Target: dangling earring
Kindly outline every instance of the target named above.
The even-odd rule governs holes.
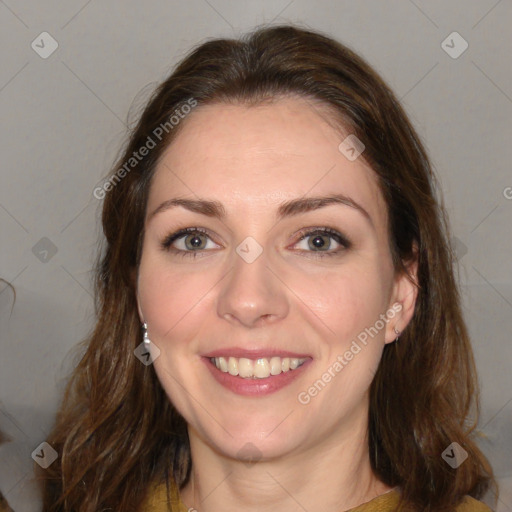
[[[397,342],[401,333],[395,326],[394,331],[397,336],[395,340],[395,342]]]
[[[148,347],[151,342],[151,341],[149,338],[147,328],[147,323],[144,323],[143,326],[144,331],[143,336],[143,341],[147,347]]]

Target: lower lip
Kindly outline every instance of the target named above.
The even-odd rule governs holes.
[[[294,370],[283,372],[278,375],[260,379],[258,378],[241,378],[219,370],[208,358],[202,358],[214,378],[223,386],[236,394],[248,396],[263,396],[271,394],[285,387],[299,377],[305,370],[307,366],[313,359],[308,359],[299,367]]]

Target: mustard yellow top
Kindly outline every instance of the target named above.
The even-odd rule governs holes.
[[[370,501],[346,512],[393,512],[398,504],[400,495],[398,490],[391,490]],[[153,488],[148,501],[142,509],[146,512],[168,512],[167,503],[167,494],[166,485],[162,484]],[[491,512],[491,509],[486,505],[466,495],[464,502],[457,507],[455,512]],[[188,509],[181,500],[175,487],[171,487],[171,512],[199,512],[192,508]]]

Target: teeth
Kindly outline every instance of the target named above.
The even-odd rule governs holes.
[[[254,377],[259,378],[265,378],[270,376],[270,365],[267,359],[261,358],[255,362],[253,371]]]
[[[230,357],[228,361],[228,371],[231,375],[236,376],[239,374],[238,365],[238,360],[232,357]],[[218,368],[220,367],[220,362],[218,365],[217,360],[217,358],[215,358],[215,363]]]
[[[270,371],[271,375],[277,375],[281,373],[282,369],[282,363],[281,358],[277,357],[272,357],[270,360]]]
[[[253,362],[249,359],[245,358],[240,358],[238,362],[239,376],[243,378],[253,377],[254,366]]]
[[[223,357],[211,358],[211,360],[219,370],[225,373],[243,378],[257,378],[262,379],[277,375],[281,373],[296,369],[304,363],[306,359],[283,357],[274,357],[268,358],[260,358],[256,360],[245,358]]]
[[[228,363],[225,358],[221,357],[219,359],[218,357],[219,369],[224,372],[228,372],[228,367],[229,369]]]

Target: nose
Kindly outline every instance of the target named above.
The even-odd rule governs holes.
[[[277,270],[271,267],[267,253],[265,249],[253,262],[246,261],[235,252],[233,256],[233,267],[224,280],[221,281],[222,285],[218,298],[217,310],[219,316],[232,323],[249,327],[255,327],[269,323],[273,323],[285,318],[289,310],[289,305],[286,285],[279,279]]]

